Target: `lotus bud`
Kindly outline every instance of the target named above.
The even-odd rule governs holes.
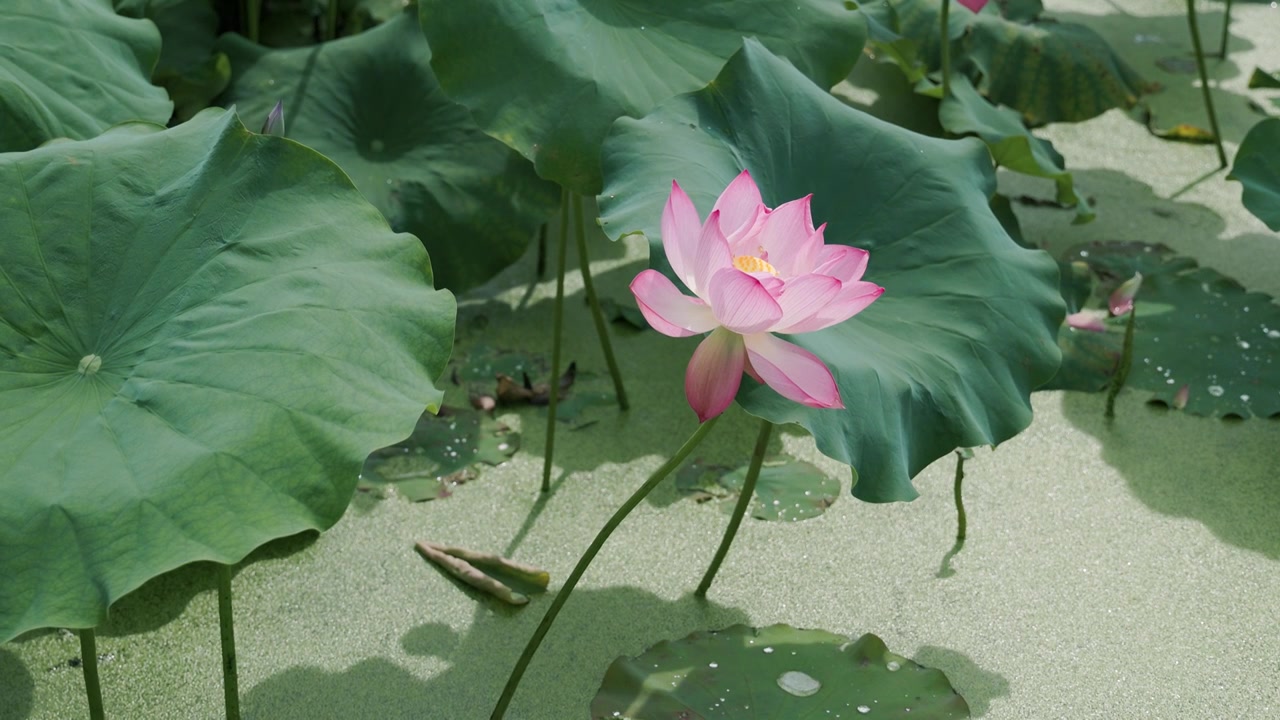
[[[262,127],[261,134],[266,135],[273,135],[284,136],[286,131],[283,105],[283,101],[278,101],[268,115]]]
[[[1117,317],[1125,315],[1132,310],[1135,296],[1138,292],[1142,282],[1142,274],[1139,272],[1119,286],[1109,297],[1109,306],[1111,314]]]
[[[1179,410],[1183,409],[1186,407],[1189,397],[1189,385],[1183,384],[1175,395],[1172,401],[1172,407]]]
[[[1086,309],[1066,316],[1066,324],[1074,329],[1085,330],[1093,332],[1105,332],[1106,328],[1103,321],[1107,316],[1106,311],[1098,309]]]

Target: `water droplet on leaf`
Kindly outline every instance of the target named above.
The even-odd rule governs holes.
[[[818,680],[807,674],[799,671],[789,671],[784,673],[777,678],[778,685],[786,692],[799,697],[806,697],[817,693],[821,688],[821,684]]]

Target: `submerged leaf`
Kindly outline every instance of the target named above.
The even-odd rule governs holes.
[[[954,690],[943,671],[928,668],[889,651],[881,639],[869,633],[856,640],[821,630],[796,629],[782,624],[758,629],[736,624],[721,631],[698,631],[680,640],[660,642],[637,657],[620,657],[611,664],[590,709],[592,719],[633,718],[701,718],[707,720],[734,720],[831,717],[858,718],[862,716],[935,720],[956,720],[970,717],[968,703]]]

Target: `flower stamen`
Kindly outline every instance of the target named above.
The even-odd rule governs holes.
[[[779,276],[778,271],[768,262],[762,258],[750,255],[741,255],[734,257],[733,262],[734,267],[746,273],[756,273],[765,272],[775,277]]]

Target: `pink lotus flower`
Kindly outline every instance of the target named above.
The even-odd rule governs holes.
[[[664,251],[673,271],[693,296],[685,295],[671,280],[653,269],[640,272],[630,286],[647,321],[656,330],[673,338],[709,333],[695,351],[686,370],[685,388],[688,401],[702,422],[723,412],[736,396],[744,372],[791,400],[816,408],[843,408],[838,388],[829,368],[811,352],[774,336],[774,332],[790,334],[816,331],[844,321],[868,307],[885,289],[860,280],[867,266],[868,252],[848,246],[824,244],[823,227],[813,228],[809,196],[769,209],[763,205],[758,188],[745,169],[722,193],[704,224],[691,200],[674,180],[660,224]]]
[[[983,7],[987,4],[988,0],[956,0],[962,5],[976,14],[981,11]]]

